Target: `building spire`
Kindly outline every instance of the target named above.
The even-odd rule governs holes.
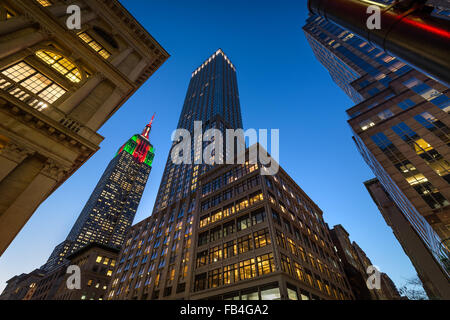
[[[149,134],[151,130],[153,121],[156,113],[154,113],[150,121],[146,126],[143,131],[141,135],[146,138],[149,139]]]

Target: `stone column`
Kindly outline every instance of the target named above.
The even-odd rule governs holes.
[[[146,59],[142,59],[128,75],[128,77],[131,81],[135,82],[145,69],[148,64],[149,64],[147,60]]]
[[[20,148],[18,145],[10,143],[0,150],[0,182],[18,165],[26,158],[29,153],[30,152],[24,149],[25,148]]]
[[[0,218],[10,206],[35,178],[43,168],[46,160],[41,156],[35,154],[27,157],[8,174],[0,183]],[[0,225],[0,229],[4,227]]]
[[[86,126],[94,131],[98,130],[107,118],[109,114],[115,110],[121,102],[124,97],[125,99],[125,94],[121,92],[121,90],[116,88],[109,97],[97,110],[91,118],[86,124]]]
[[[58,182],[55,178],[47,173],[53,169],[47,164],[44,168],[45,162],[39,156],[33,156],[24,161],[23,165],[18,166],[11,174],[17,171],[16,178],[22,178],[26,180],[26,185],[10,204],[7,209],[0,212],[0,255],[2,255],[12,241],[32,215],[37,208],[46,198],[54,188]],[[32,181],[28,179],[32,177]],[[1,185],[0,190],[4,186]],[[2,190],[0,192],[3,197]],[[2,209],[4,207],[2,202]]]
[[[48,37],[45,33],[38,31],[33,32],[23,36],[6,41],[0,42],[0,60],[8,56],[27,48],[32,46],[42,41]]]
[[[111,60],[111,64],[116,67],[117,67],[124,61],[126,57],[134,51],[133,48],[129,47],[121,52]]]
[[[103,80],[103,76],[101,74],[97,73],[86,81],[82,87],[77,90],[64,101],[56,107],[60,110],[67,114],[68,114],[90,94]]]

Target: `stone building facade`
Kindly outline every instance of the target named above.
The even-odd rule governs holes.
[[[123,104],[162,64],[168,57],[167,53],[117,0],[73,1],[49,0],[1,0],[0,5],[0,255],[5,250],[39,205],[43,201],[97,151],[103,137],[96,132]],[[66,23],[68,16],[66,12],[69,4],[77,4],[81,10],[81,29],[69,30]]]

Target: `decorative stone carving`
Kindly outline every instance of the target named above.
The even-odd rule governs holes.
[[[23,146],[20,146],[14,143],[9,142],[3,149],[0,149],[0,154],[1,156],[6,158],[17,163],[21,163],[26,157],[34,153],[34,151]]]
[[[52,159],[47,159],[47,160],[44,167],[41,171],[41,173],[50,178],[56,181],[60,181],[69,170],[69,168],[67,168],[58,163]]]

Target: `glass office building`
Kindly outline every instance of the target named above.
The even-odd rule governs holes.
[[[341,87],[356,104],[347,111],[356,144],[363,157],[394,201],[440,263],[445,268],[443,263],[448,253],[445,244],[450,236],[450,165],[449,132],[450,120],[448,114],[450,107],[449,88],[416,70],[357,36],[320,16],[311,15],[303,29],[316,57],[329,71],[333,80]]]

